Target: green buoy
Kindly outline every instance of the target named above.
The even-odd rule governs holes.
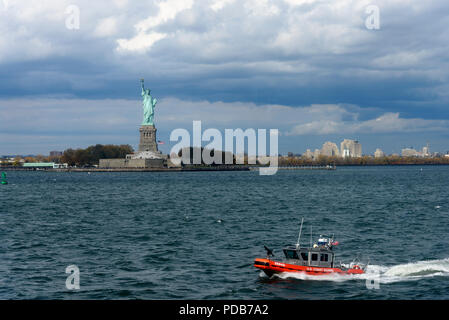
[[[2,172],[1,183],[1,184],[5,185],[8,184],[6,177],[6,173],[4,172]]]

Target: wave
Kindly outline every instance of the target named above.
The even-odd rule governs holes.
[[[329,281],[340,282],[352,280],[363,280],[387,284],[391,283],[407,281],[414,281],[425,278],[439,276],[449,276],[449,258],[445,258],[446,259],[421,261],[404,264],[401,264],[393,266],[369,265],[368,266],[364,274],[358,275],[351,275],[333,274],[316,276],[303,273],[292,273],[286,272],[279,274],[275,274],[274,277],[282,279],[294,279],[320,281]],[[261,276],[264,275],[262,271]]]

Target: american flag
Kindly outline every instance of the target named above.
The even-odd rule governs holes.
[[[160,145],[164,145],[165,143],[165,142],[158,140],[158,144]]]

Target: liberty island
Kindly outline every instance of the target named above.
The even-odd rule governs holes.
[[[163,154],[158,150],[158,146],[156,138],[157,130],[154,124],[154,120],[155,108],[157,103],[157,99],[151,96],[151,90],[147,88],[145,90],[144,79],[141,79],[141,91],[143,111],[143,120],[139,130],[140,134],[140,140],[138,152],[132,154],[128,154],[125,159],[100,159],[99,164],[99,168],[162,168],[167,167],[167,162],[168,156]]]
[[[193,169],[200,167],[213,165],[223,170],[250,170],[245,164],[244,144],[245,137],[248,141],[248,155],[246,161],[248,165],[262,165],[259,173],[271,175],[277,173],[278,161],[278,129],[270,129],[269,133],[270,145],[270,156],[266,156],[266,129],[258,129],[257,134],[254,129],[248,129],[244,131],[240,129],[225,129],[225,147],[229,152],[218,151],[222,145],[222,134],[216,129],[208,129],[202,134],[201,121],[193,121],[193,148],[184,148],[190,144],[190,133],[185,129],[174,129],[170,136],[170,141],[179,141],[170,151],[170,158],[159,151],[156,137],[157,131],[154,122],[155,108],[158,100],[152,96],[150,88],[145,88],[144,79],[141,79],[141,90],[143,113],[143,120],[139,129],[140,135],[140,141],[138,151],[132,154],[127,154],[125,159],[99,159],[99,169],[147,169],[158,168],[162,169],[181,168],[185,165],[194,165]],[[236,150],[241,153],[235,156],[232,151],[234,138],[236,139]],[[213,142],[203,148],[201,142],[210,140],[213,136]],[[260,150],[257,156],[254,150]],[[193,151],[193,159],[191,159],[191,151]],[[177,153],[181,152],[182,156]]]

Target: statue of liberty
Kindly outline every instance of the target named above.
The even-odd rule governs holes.
[[[145,89],[144,86],[144,79],[141,79],[142,87],[143,107],[143,121],[142,125],[154,125],[154,111],[157,101],[157,99],[153,98],[150,94],[151,90],[149,89]]]

